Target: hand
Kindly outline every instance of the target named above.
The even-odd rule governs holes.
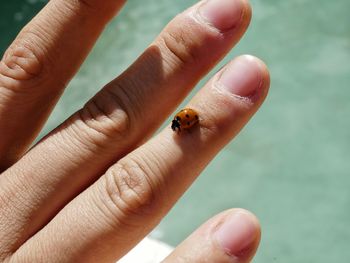
[[[239,40],[249,24],[251,13],[247,0],[213,0],[198,3],[174,19],[130,68],[106,86],[77,112],[28,151],[29,146],[37,135],[66,85],[76,72],[108,21],[119,11],[124,0],[52,0],[21,32],[5,54],[0,65],[0,165],[2,173],[0,179],[0,261],[11,262],[113,262],[124,255],[154,228],[215,155],[238,133],[257,110],[265,98],[269,85],[269,76],[265,64],[251,56],[242,56],[233,60],[212,78],[186,106],[198,112],[201,121],[188,132],[174,133],[169,126],[154,137],[150,137],[196,84]],[[217,215],[202,226],[172,253],[164,262],[249,262],[254,254],[260,239],[259,223],[253,215],[243,209],[232,209]]]

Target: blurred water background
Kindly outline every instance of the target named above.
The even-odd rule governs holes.
[[[263,232],[262,243],[255,261],[264,263],[277,262],[289,263],[302,262],[350,262],[350,61],[350,0],[304,0],[282,1],[278,0],[251,0],[254,12],[251,27],[241,42],[216,69],[238,54],[248,53],[260,57],[268,64],[272,77],[271,92],[264,106],[236,140],[223,150],[176,206],[151,235],[175,246],[204,221],[216,213],[231,207],[242,207],[253,211],[261,220]],[[196,0],[129,0],[119,17],[110,24],[76,77],[71,83],[44,129],[44,135],[85,103],[100,87],[120,73],[137,57],[173,16],[193,4]],[[13,0],[0,2],[0,53],[1,55],[23,25],[46,3],[41,0]]]

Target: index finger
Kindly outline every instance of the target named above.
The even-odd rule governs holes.
[[[29,251],[35,255],[38,248],[45,247],[49,259],[59,258],[61,251],[70,251],[65,254],[66,261],[73,261],[97,258],[102,262],[115,260],[121,257],[133,246],[154,228],[209,162],[244,126],[257,110],[266,96],[269,85],[269,76],[265,65],[259,60],[250,56],[243,56],[234,60],[218,74],[194,97],[189,106],[197,111],[201,119],[199,125],[188,132],[177,134],[168,127],[151,140],[122,159],[108,170],[99,180],[70,203],[44,228],[25,244],[15,255],[15,259],[21,259]]]

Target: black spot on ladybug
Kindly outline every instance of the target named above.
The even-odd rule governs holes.
[[[190,125],[192,123],[188,122],[187,121],[187,125]]]
[[[198,115],[195,115],[195,119],[198,120],[199,119]]]
[[[187,113],[186,116],[186,118],[189,118],[190,117]]]

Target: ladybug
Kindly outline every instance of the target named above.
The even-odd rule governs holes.
[[[189,129],[193,126],[199,122],[199,118],[198,114],[195,110],[188,108],[186,108],[177,113],[173,119],[171,127],[173,131],[177,131],[181,132],[181,128],[182,129],[186,130]]]

